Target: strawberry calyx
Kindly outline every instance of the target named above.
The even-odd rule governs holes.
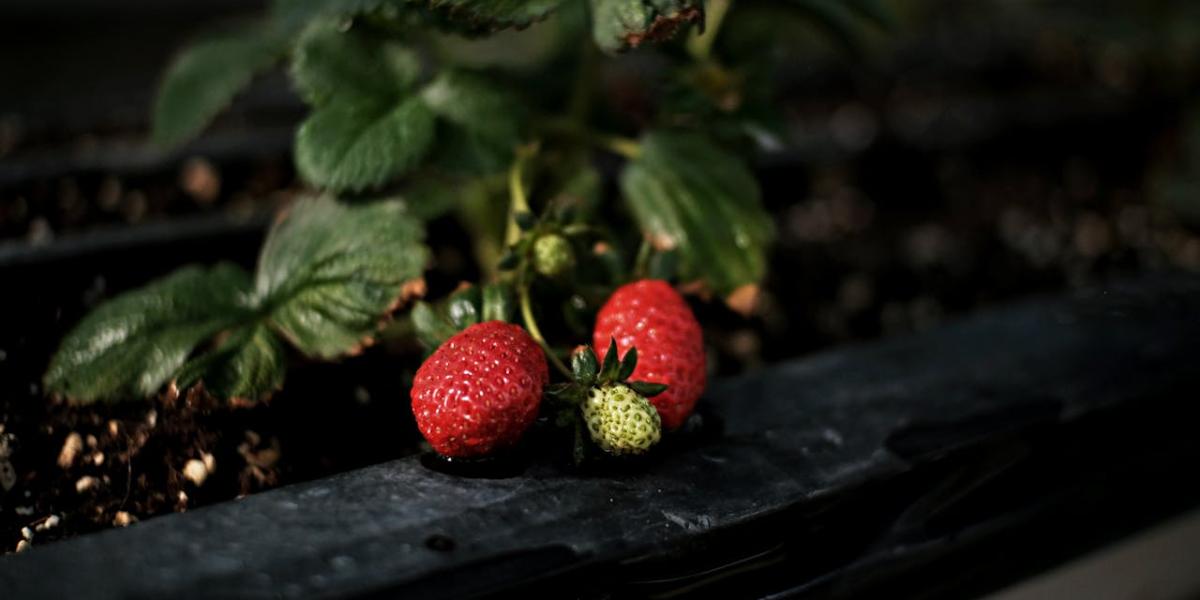
[[[570,406],[577,406],[582,402],[591,388],[617,384],[625,385],[644,397],[649,398],[665,392],[669,386],[661,383],[629,380],[637,365],[638,356],[636,347],[632,347],[619,359],[615,338],[610,340],[610,345],[602,365],[591,346],[579,346],[571,355],[570,365],[573,381],[549,385],[545,392],[547,399],[556,404]]]
[[[570,363],[571,381],[549,385],[545,390],[546,406],[553,411],[552,420],[558,427],[574,429],[573,461],[578,465],[586,461],[589,456],[600,455],[638,454],[649,448],[645,443],[635,449],[614,444],[608,429],[596,427],[598,414],[604,414],[604,409],[597,406],[597,398],[618,398],[628,406],[634,403],[645,404],[645,412],[653,417],[655,431],[660,429],[656,412],[646,399],[667,391],[667,385],[655,382],[633,381],[629,379],[636,368],[638,357],[636,348],[630,348],[623,357],[618,358],[617,344],[613,338],[602,364],[591,347],[581,346],[572,353]],[[660,439],[655,433],[653,443]]]

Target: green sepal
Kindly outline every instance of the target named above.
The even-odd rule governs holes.
[[[632,347],[625,354],[621,361],[618,378],[618,380],[623,381],[627,379],[631,376],[636,368],[637,360],[637,351],[636,347]]]
[[[658,395],[666,391],[668,388],[667,384],[639,381],[628,381],[624,383],[641,396],[648,398]]]
[[[510,284],[502,282],[479,286],[471,286],[455,292],[436,304],[421,302],[415,304],[410,316],[419,341],[431,352],[458,332],[477,323],[496,320],[512,323],[515,312],[514,305],[514,293]]]
[[[508,322],[512,321],[515,313],[514,300],[514,295],[511,285],[506,283],[494,283],[483,286],[481,303],[482,321],[492,321],[496,320]]]
[[[419,342],[429,350],[435,349],[444,341],[453,335],[457,331],[451,323],[440,315],[432,304],[423,301],[419,301],[414,304],[410,317]]]
[[[615,338],[610,338],[610,344],[599,373],[598,379],[602,382],[610,382],[617,381],[621,365]]]
[[[589,386],[594,383],[599,370],[598,360],[593,350],[589,347],[584,347],[572,354],[571,363],[574,378],[579,385]]]
[[[472,286],[451,294],[445,308],[446,315],[457,330],[461,330],[480,322],[480,315],[481,295],[478,286]]]
[[[515,269],[520,264],[520,256],[511,247],[506,249],[504,254],[502,255],[497,264],[497,269],[504,271]]]

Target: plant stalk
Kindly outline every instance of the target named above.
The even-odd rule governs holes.
[[[524,273],[524,265],[522,265],[521,274],[518,284],[519,303],[523,321],[530,334],[541,346],[551,364],[568,379],[572,378],[572,372],[561,360],[549,345],[542,334],[532,313],[530,293],[530,287]]]
[[[523,212],[531,212],[528,200],[528,194],[524,184],[524,174],[527,164],[537,152],[537,144],[531,144],[517,149],[516,156],[510,169],[508,178],[510,195],[510,203],[506,236],[506,245],[512,245],[518,241],[522,233],[515,216]]]
[[[569,119],[558,117],[549,117],[541,120],[538,126],[543,134],[579,140],[630,160],[636,159],[640,155],[641,147],[639,140],[631,138],[592,131]]]
[[[703,63],[710,59],[713,47],[724,20],[732,3],[732,0],[709,0],[706,10],[705,19],[705,30],[701,33],[694,33],[687,41],[687,49],[694,59]]]

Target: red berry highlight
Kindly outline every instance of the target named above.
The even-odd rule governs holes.
[[[437,452],[447,457],[478,457],[515,444],[537,417],[544,385],[548,382],[548,369],[542,349],[522,327],[498,321],[474,324],[447,340],[418,368],[411,392],[412,409],[420,432]]]

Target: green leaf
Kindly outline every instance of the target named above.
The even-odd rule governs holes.
[[[307,356],[329,359],[359,351],[392,310],[404,301],[412,283],[419,281],[429,254],[421,242],[424,234],[420,222],[407,213],[402,202],[392,200],[350,204],[342,204],[326,196],[300,198],[269,234],[260,255],[254,293],[268,310],[271,324]]]
[[[453,180],[444,180],[430,176],[416,176],[407,181],[405,187],[399,192],[399,199],[403,201],[411,214],[415,217],[426,222],[436,219],[454,210],[461,201],[461,185]]]
[[[420,75],[421,67],[417,54],[401,44],[360,33],[354,30],[346,31],[329,22],[322,22],[307,29],[301,37],[291,63],[291,78],[301,96],[312,106],[324,106],[336,98],[346,101],[368,101],[393,102],[412,86]]]
[[[413,56],[394,44],[354,30],[346,32],[321,24],[307,30],[292,71],[300,90],[317,108],[301,127],[297,135],[296,158],[298,170],[307,181],[327,188],[357,192],[380,185],[411,170],[428,155],[434,135],[435,117],[441,122],[437,132],[438,152],[444,163],[459,162],[473,172],[488,172],[508,167],[518,138],[524,111],[521,104],[480,77],[456,71],[443,72],[419,91],[408,89],[418,72]]]
[[[699,134],[660,131],[647,134],[641,142],[641,153],[624,169],[620,179],[623,194],[643,232],[659,250],[677,249],[681,259],[680,271],[684,279],[702,279],[715,291],[726,294],[743,285],[760,282],[767,269],[767,248],[773,237],[773,225],[761,203],[758,183],[744,163]]]
[[[198,134],[209,122],[230,105],[235,96],[251,82],[255,76],[274,64],[285,53],[288,43],[288,36],[267,27],[256,26],[206,39],[191,46],[178,55],[168,68],[155,100],[152,129],[152,138],[158,143],[170,145],[180,143]]]
[[[338,191],[347,190],[358,192],[379,186],[411,169],[424,157],[433,138],[434,120],[432,113],[418,98],[411,98],[395,103],[357,100],[335,101],[314,111],[300,127],[297,133],[295,156],[298,169],[303,178],[312,184]]]
[[[294,26],[319,18],[345,19],[365,14],[379,14],[392,17],[403,11],[423,11],[440,20],[459,25],[464,30],[474,32],[487,32],[512,27],[524,27],[546,16],[561,4],[563,0],[275,0],[272,14],[277,21]]]
[[[593,37],[597,45],[606,52],[616,52],[638,47],[644,42],[664,41],[674,36],[676,32],[695,23],[703,23],[704,9],[702,0],[590,0],[593,20]]]
[[[124,293],[103,304],[87,316],[64,338],[43,379],[48,392],[61,394],[76,403],[144,397],[156,393],[199,346],[220,332],[252,317],[249,295],[250,283],[248,275],[236,265],[222,263],[210,268],[194,266],[185,267],[140,289]]]
[[[512,140],[517,135],[517,123],[512,117],[521,111],[519,103],[511,96],[482,77],[461,71],[449,70],[440,73],[422,89],[421,95],[430,109],[449,122],[466,129],[479,132],[485,136]]]
[[[273,228],[264,244],[254,282],[241,268],[224,263],[210,269],[192,266],[107,302],[88,315],[64,340],[45,377],[46,389],[76,402],[141,397],[153,394],[172,378],[181,389],[202,383],[207,392],[222,398],[254,401],[282,387],[285,355],[274,329],[311,357],[332,358],[357,351],[418,282],[427,257],[419,221],[405,211],[403,202],[392,200],[342,206],[326,196],[300,199]],[[197,353],[215,339],[216,349]]]
[[[337,21],[379,10],[384,7],[397,4],[400,0],[274,0],[271,4],[271,20],[288,29],[300,29],[317,19]]]
[[[522,28],[544,18],[562,4],[563,0],[409,0],[407,4],[414,4],[427,7],[441,17],[477,32],[491,32],[511,27]]]
[[[269,328],[260,323],[239,329],[231,335],[215,350],[191,360],[181,368],[176,378],[176,384],[181,390],[201,383],[207,392],[219,398],[249,402],[255,402],[272,394],[282,387],[285,374],[285,356],[282,344]]]
[[[485,79],[462,71],[450,70],[441,73],[421,90],[421,97],[429,108],[442,119],[447,129],[438,136],[440,163],[454,170],[483,174],[493,173],[504,169],[511,163],[515,147],[520,143],[522,128],[526,115],[523,105],[514,97],[498,88]]]

